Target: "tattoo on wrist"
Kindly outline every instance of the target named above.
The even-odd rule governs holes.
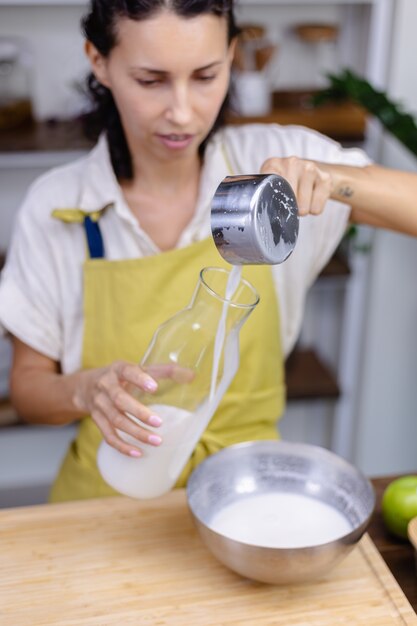
[[[353,196],[355,194],[354,193],[353,189],[348,186],[343,187],[339,188],[338,193],[338,195],[342,197],[349,198]]]

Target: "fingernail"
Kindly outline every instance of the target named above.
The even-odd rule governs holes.
[[[148,422],[151,426],[158,427],[162,424],[162,419],[159,417],[155,415],[151,415],[148,419]]]
[[[136,458],[141,456],[143,454],[138,450],[130,450],[129,455]]]
[[[149,379],[144,382],[144,386],[146,390],[151,391],[155,391],[157,388],[157,383],[153,380]]]
[[[150,435],[148,438],[148,442],[156,446],[160,445],[162,441],[161,437],[160,437],[156,435]]]

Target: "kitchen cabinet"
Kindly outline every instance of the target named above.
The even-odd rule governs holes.
[[[82,63],[73,51],[81,56],[81,38],[67,42],[69,29],[77,29],[78,20],[86,4],[80,0],[0,1],[0,34],[15,32],[20,36],[25,36],[34,44],[35,62],[48,62],[45,71],[34,71],[34,89],[35,109],[41,122],[28,133],[0,136],[0,248],[6,246],[9,240],[15,210],[29,181],[50,167],[71,160],[84,153],[88,146],[78,133],[73,123],[47,123],[46,118],[59,118],[62,94],[66,94],[62,81],[69,83],[78,79]],[[323,371],[330,375],[323,386],[332,392],[322,391],[314,397],[299,386],[292,397],[299,401],[291,403],[282,426],[283,435],[290,439],[299,438],[330,447],[348,458],[352,458],[354,397],[357,389],[357,376],[363,327],[362,323],[369,267],[366,256],[355,252],[351,260],[351,273],[324,277],[313,287],[307,303],[306,320],[299,344],[300,352],[308,355],[309,367],[316,373],[319,369],[320,360],[314,365],[314,354],[324,361]],[[339,35],[335,51],[335,59],[340,67],[349,66],[366,75],[376,86],[385,87],[394,4],[393,0],[322,0],[318,3],[311,0],[242,0],[238,5],[239,21],[263,21],[278,40],[280,48],[277,58],[275,91],[295,90],[312,86],[296,82],[297,75],[308,68],[308,50],[294,37],[293,26],[302,21],[330,21],[339,25]],[[369,153],[377,158],[380,139],[380,129],[365,120],[361,111],[355,110],[364,131],[360,137]],[[344,141],[359,139],[354,133],[346,135],[343,118],[335,123]],[[293,117],[272,117],[276,121],[298,123],[300,112],[293,110]],[[295,369],[294,386],[311,376]],[[78,69],[72,76],[67,70],[70,58]],[[365,230],[360,236],[366,245],[371,236]],[[44,29],[48,20],[52,20],[54,28]],[[285,110],[285,115],[291,115],[291,107]],[[331,375],[331,370],[336,371],[336,380]],[[295,420],[290,412],[298,413]],[[57,88],[49,89],[49,84]]]

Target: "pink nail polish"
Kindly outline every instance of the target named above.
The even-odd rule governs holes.
[[[160,445],[162,441],[161,437],[160,437],[156,435],[150,435],[148,438],[148,442],[156,446]]]
[[[141,456],[143,454],[138,450],[132,450],[129,452],[130,456],[137,458]]]
[[[156,391],[157,387],[157,383],[155,381],[151,380],[148,380],[144,382],[144,386],[146,390],[151,391],[151,392]]]
[[[162,422],[161,418],[155,415],[151,415],[148,419],[148,422],[151,426],[158,427],[162,424]]]

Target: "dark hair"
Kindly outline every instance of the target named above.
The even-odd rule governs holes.
[[[182,17],[192,17],[202,14],[212,14],[226,17],[228,24],[228,37],[230,42],[239,32],[233,14],[233,0],[91,0],[89,13],[82,19],[82,26],[85,37],[95,46],[102,56],[107,57],[117,42],[117,22],[121,17],[140,21],[151,17],[165,8]],[[84,130],[90,138],[96,139],[101,132],[105,131],[107,135],[112,165],[117,178],[131,179],[133,175],[132,161],[119,113],[110,90],[98,82],[92,72],[87,79],[87,89],[93,108],[84,118]],[[229,93],[223,103],[216,120],[209,134],[200,146],[200,154],[203,154],[209,137],[225,123],[225,118],[229,103]]]

